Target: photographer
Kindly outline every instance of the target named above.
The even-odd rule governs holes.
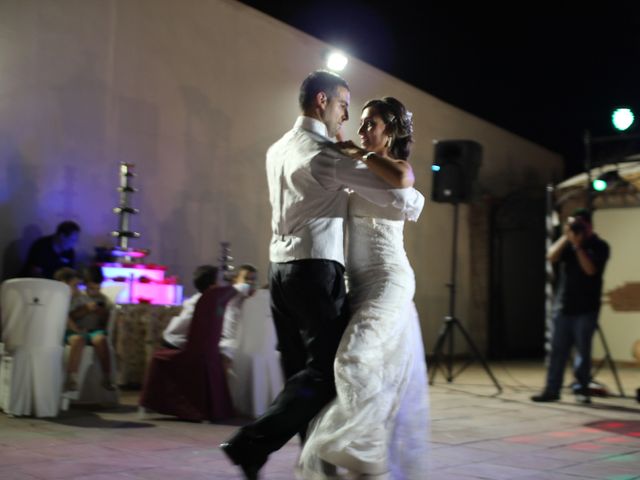
[[[554,304],[552,345],[545,389],[541,394],[530,397],[533,402],[550,402],[559,400],[566,364],[572,347],[575,346],[574,374],[579,385],[575,392],[577,401],[584,403],[591,403],[588,386],[591,380],[591,348],[593,335],[596,330],[601,301],[604,268],[609,257],[609,245],[593,232],[591,213],[585,209],[576,209],[568,219],[564,226],[563,235],[548,249],[547,258],[554,263],[558,263],[558,281]]]

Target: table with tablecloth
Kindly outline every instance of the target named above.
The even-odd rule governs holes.
[[[129,304],[125,305],[117,305],[112,319],[110,335],[116,358],[116,379],[117,385],[135,387],[142,385],[144,381],[146,368],[154,351],[162,344],[162,333],[173,316],[177,315],[183,307],[174,305]]]

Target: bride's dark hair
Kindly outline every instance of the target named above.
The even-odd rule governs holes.
[[[392,97],[382,97],[384,98],[370,100],[364,105],[363,110],[370,107],[376,111],[380,116],[386,126],[387,132],[391,137],[391,142],[389,150],[393,158],[398,159],[407,160],[408,159],[413,141],[413,128],[412,115],[401,102]]]

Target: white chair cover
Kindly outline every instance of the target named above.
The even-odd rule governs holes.
[[[244,301],[238,332],[238,348],[233,360],[233,373],[229,380],[231,397],[234,407],[238,413],[255,417],[263,413],[283,388],[283,376],[278,353],[276,349],[276,335],[271,313],[269,292],[265,289],[260,289],[255,294]]]
[[[30,278],[21,278],[4,281],[0,289],[0,300],[2,323],[2,338],[6,355],[11,358],[10,372],[5,372],[5,380],[10,377],[6,383],[9,387],[9,392],[4,391],[0,397],[5,397],[5,403],[2,407],[6,413],[13,415],[34,415],[38,417],[55,417],[59,411],[63,378],[63,339],[67,321],[70,298],[70,288],[65,284],[54,280]]]

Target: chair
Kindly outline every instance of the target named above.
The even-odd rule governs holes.
[[[64,411],[68,410],[70,403],[85,404],[118,405],[119,401],[119,394],[118,390],[107,390],[102,385],[103,374],[100,362],[95,352],[95,348],[91,345],[85,345],[82,354],[78,369],[78,392],[64,392],[62,396],[62,402],[61,409]],[[116,374],[115,353],[111,342],[109,336],[107,338],[109,349],[111,362],[112,378],[116,378]],[[111,326],[114,320],[115,312],[115,307],[111,313],[107,329],[110,334],[112,330]],[[68,345],[65,349],[65,366],[70,347]]]
[[[233,405],[238,413],[249,416],[256,417],[265,412],[267,408],[283,388],[283,375],[278,351],[276,349],[276,335],[271,313],[269,291],[265,289],[258,289],[254,295],[244,300],[242,307],[242,315],[239,322],[238,337],[238,347],[233,359],[233,374],[228,378]]]
[[[7,414],[17,416],[34,414],[38,417],[55,417],[59,412],[63,379],[63,340],[67,319],[71,293],[69,287],[64,283],[52,280],[35,278],[18,278],[4,281],[0,288],[0,299],[2,322],[2,339],[4,346],[4,352],[2,360],[2,378],[0,382],[2,404],[0,406]]]
[[[203,293],[196,305],[185,348],[180,350],[164,348],[156,351],[153,356],[147,372],[139,403],[142,408],[188,420],[203,421],[214,421],[233,417],[234,413],[225,376],[218,345],[221,334],[224,310],[227,302],[237,293],[232,286],[213,286]]]

